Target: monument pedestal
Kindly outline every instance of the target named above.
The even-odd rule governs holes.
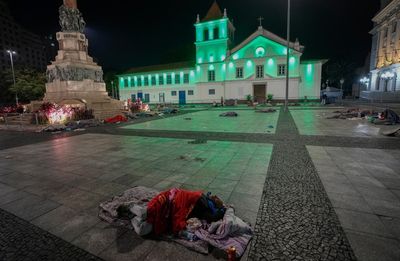
[[[76,32],[60,32],[56,34],[59,45],[59,50],[54,62],[47,67],[47,76],[46,93],[44,99],[45,102],[50,102],[62,105],[67,104],[72,106],[77,105],[92,109],[96,118],[101,119],[114,116],[122,112],[123,106],[123,102],[110,98],[106,90],[106,86],[103,80],[103,72],[101,67],[96,64],[88,54],[88,41],[84,34]]]

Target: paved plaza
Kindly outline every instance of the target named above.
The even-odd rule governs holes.
[[[217,116],[225,110],[217,109],[197,111],[193,109],[187,114],[122,126],[102,127],[73,135],[51,136],[47,134],[19,134],[3,132],[0,150],[0,234],[0,260],[72,259],[95,260],[214,260],[223,258],[216,251],[206,257],[176,244],[137,236],[133,231],[110,226],[97,218],[98,204],[135,185],[140,185],[162,190],[173,187],[210,191],[221,196],[224,201],[234,205],[237,215],[255,227],[255,237],[241,260],[400,260],[400,139],[384,137],[380,134],[381,128],[362,121],[327,119],[335,109],[306,108],[296,107],[287,112],[281,111],[265,114],[241,107],[236,118],[222,118]]]
[[[266,114],[262,113],[256,113],[252,110],[239,110],[240,117],[218,117],[221,114],[227,111],[225,110],[217,109],[212,111],[204,111],[194,112],[188,115],[183,115],[162,120],[151,121],[139,124],[136,124],[125,127],[127,129],[165,130],[174,131],[190,131],[213,132],[251,133],[275,133],[279,113],[270,113]]]

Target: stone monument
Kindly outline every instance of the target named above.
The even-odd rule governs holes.
[[[61,32],[58,32],[56,36],[59,43],[59,51],[54,61],[47,68],[46,77],[47,75],[46,91],[44,101],[56,103],[62,105],[66,104],[84,106],[89,109],[93,109],[95,118],[102,119],[120,114],[123,107],[123,102],[109,98],[103,78],[103,72],[101,67],[94,62],[92,58],[88,54],[88,41],[84,33],[85,26],[86,24],[81,13],[78,9],[76,0],[64,0],[63,4],[59,9]]]

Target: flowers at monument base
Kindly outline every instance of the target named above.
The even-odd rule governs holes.
[[[136,101],[135,102],[131,102],[130,107],[131,111],[135,113],[136,112],[149,112],[150,110],[150,109],[149,105],[142,102],[141,99],[136,99]]]
[[[14,105],[8,106],[1,106],[0,109],[0,114],[15,113],[23,113],[24,111],[25,110],[23,105],[19,104],[17,105],[19,106]]]
[[[77,121],[94,119],[93,110],[82,107],[76,107],[69,105],[59,105],[52,103],[47,102],[42,104],[39,110],[35,112],[35,114],[32,119],[33,124],[37,123],[42,124],[65,124],[71,121]]]
[[[74,112],[72,108],[68,106],[63,106],[59,107],[57,106],[48,112],[47,115],[50,124],[61,123],[65,123],[73,117]]]
[[[60,106],[56,104],[52,103],[43,103],[39,111],[38,112],[40,116],[40,118],[45,118],[43,119],[39,120],[44,122],[47,121],[51,124],[63,124],[65,123],[73,117],[74,113],[74,109],[71,107],[67,105]]]

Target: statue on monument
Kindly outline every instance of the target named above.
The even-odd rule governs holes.
[[[59,43],[59,50],[55,59],[51,64],[47,66],[46,76],[47,80],[46,87],[46,93],[43,101],[60,104],[60,103],[75,106],[84,102],[86,108],[93,110],[94,116],[99,119],[103,119],[112,115],[120,114],[123,107],[123,103],[119,101],[112,99],[108,96],[103,78],[103,72],[101,66],[94,62],[92,57],[88,55],[88,40],[84,34],[84,30],[86,24],[77,6],[77,0],[63,0],[62,4],[59,9],[59,23],[61,27],[61,31],[57,33],[57,39]],[[31,107],[36,106],[42,105],[41,103],[34,103]]]
[[[64,5],[65,6],[72,9],[77,9],[77,4],[76,0],[65,0],[63,1]]]
[[[76,0],[63,0],[63,4],[59,9],[59,19],[61,28],[63,32],[76,32],[83,33],[85,28],[86,24],[80,12],[77,8],[77,4]]]

